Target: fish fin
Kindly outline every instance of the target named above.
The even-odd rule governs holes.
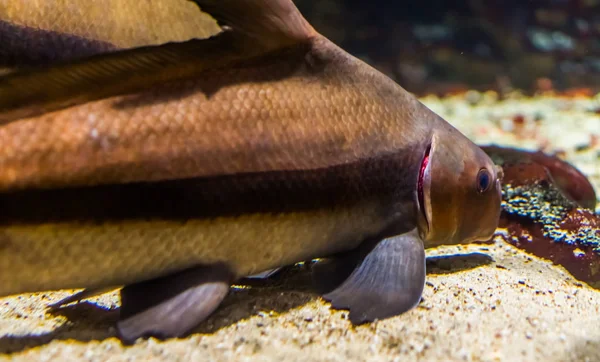
[[[266,49],[278,49],[308,40],[316,34],[315,30],[305,19],[291,0],[190,0],[197,3],[201,10],[211,15],[221,25],[228,26],[234,31],[254,39],[253,46],[261,45]]]
[[[355,250],[344,253],[341,253],[331,257],[322,259],[313,265],[311,269],[311,273],[312,281],[317,293],[322,294],[327,294],[341,285],[352,273],[358,264],[364,257],[366,253],[362,250],[370,248],[358,248]]]
[[[217,308],[228,293],[230,285],[233,280],[233,275],[225,264],[216,264],[208,266],[201,266],[163,277],[126,286],[121,291],[121,304],[120,319],[117,324],[118,334],[125,343],[134,343],[139,337],[173,338],[181,337],[187,333],[210,315]]]
[[[260,273],[255,274],[248,276],[244,277],[246,278],[251,279],[267,279],[279,273],[283,268],[284,267],[279,267],[281,268],[276,268],[267,270]]]
[[[207,39],[194,39],[183,42],[121,50],[43,67],[20,69],[0,77],[0,125],[23,118],[29,117],[104,98],[127,94],[147,89],[152,86],[175,80],[187,79],[196,76],[209,69],[223,67],[235,62],[264,54],[271,51],[307,41],[316,34],[290,0],[259,1],[243,0],[215,0],[211,1],[197,0],[196,2],[206,12],[230,27]]]
[[[331,301],[332,307],[338,309],[349,309],[349,319],[354,324],[359,324],[377,319],[383,319],[403,313],[415,307],[420,301],[425,281],[425,255],[423,243],[417,232],[413,230],[404,234],[381,240],[366,256],[347,279],[336,289],[324,295],[324,299]]]
[[[81,300],[91,298],[109,292],[118,288],[119,287],[112,286],[108,287],[99,288],[91,289],[85,289],[79,292],[62,299],[59,301],[48,306],[49,310],[55,310],[65,305],[75,302],[80,302]]]

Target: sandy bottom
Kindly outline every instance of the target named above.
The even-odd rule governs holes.
[[[220,309],[188,338],[163,342],[153,339],[141,341],[132,346],[124,346],[114,336],[114,324],[118,315],[118,297],[116,292],[63,308],[56,314],[46,313],[45,306],[72,293],[62,292],[20,296],[0,299],[0,360],[113,361],[129,360],[208,361],[404,361],[411,360],[452,361],[600,361],[600,292],[576,280],[561,267],[527,254],[497,239],[496,243],[442,248],[428,251],[428,277],[423,300],[417,308],[401,316],[367,325],[352,327],[345,312],[331,310],[328,304],[310,291],[307,272],[298,270],[265,285],[233,290]],[[465,99],[425,99],[427,103],[475,140],[509,144],[518,142],[536,148],[541,141],[547,149],[562,149],[567,157],[591,176],[598,188],[599,163],[596,144],[582,150],[581,143],[590,142],[590,131],[581,134],[582,127],[594,127],[600,133],[600,118],[586,109],[594,103],[568,103],[566,111],[564,101],[526,100],[506,105],[493,101],[480,105],[468,105]],[[544,121],[536,121],[533,132],[517,136],[506,124],[517,110],[525,110],[526,116],[535,112],[535,101],[546,115]],[[577,138],[571,143],[551,136],[561,111],[565,117],[578,122],[576,127],[563,125],[563,137],[570,132]]]

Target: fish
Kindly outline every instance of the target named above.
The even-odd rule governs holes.
[[[121,50],[41,67],[21,69],[0,78],[0,296],[63,289],[84,288],[83,293],[66,299],[70,302],[114,288],[120,288],[121,305],[116,334],[127,344],[144,337],[171,338],[185,336],[216,310],[234,283],[243,277],[304,261],[322,259],[313,269],[313,278],[322,297],[336,309],[347,309],[353,325],[397,316],[412,309],[420,302],[425,282],[425,248],[491,239],[500,217],[502,170],[474,143],[387,76],[340,48],[313,28],[290,0],[193,0],[197,6],[217,21],[221,30],[211,37]]]
[[[159,0],[134,2],[125,0],[67,0],[46,1],[42,0],[0,0],[0,67],[7,71],[15,68],[46,65],[59,61],[71,60],[118,50],[150,45],[157,45],[174,41],[183,41],[195,38],[206,38],[217,33],[220,29],[216,21],[206,14],[199,12],[196,5],[188,1]]]

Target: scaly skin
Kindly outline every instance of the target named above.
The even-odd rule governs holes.
[[[442,121],[393,82],[363,63],[348,56],[325,39],[318,39],[310,57],[327,59],[339,58],[335,65],[319,68],[304,59],[306,49],[296,49],[284,56],[253,62],[249,66],[234,70],[224,69],[210,72],[198,78],[161,86],[139,94],[96,101],[8,124],[0,129],[0,190],[30,187],[56,187],[160,180],[262,171],[308,169],[335,165],[393,152],[421,142]],[[204,91],[216,90],[208,98]]]
[[[106,222],[99,224],[90,222],[47,223],[36,225],[13,225],[0,227],[0,296],[34,291],[84,287],[89,288],[123,285],[164,275],[201,264],[225,261],[234,273],[239,277],[313,258],[356,246],[365,238],[375,235],[390,222],[379,215],[378,208],[363,203],[352,207],[301,212],[275,213],[257,213],[216,218],[192,219],[188,221],[168,220]]]

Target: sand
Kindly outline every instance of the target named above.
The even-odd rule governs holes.
[[[528,254],[496,238],[493,244],[444,247],[428,251],[428,274],[423,299],[418,307],[400,316],[353,328],[345,311],[334,311],[308,287],[308,273],[301,269],[265,285],[233,290],[220,309],[188,338],[164,341],[148,339],[126,347],[116,338],[113,326],[118,314],[118,298],[116,292],[66,307],[56,314],[46,313],[45,306],[68,295],[73,291],[18,296],[0,299],[0,360],[47,361],[129,361],[133,360],[180,361],[403,361],[411,360],[444,361],[600,361],[600,292],[575,279],[563,268]],[[597,190],[600,183],[599,145],[581,146],[590,141],[590,132],[600,133],[600,117],[589,109],[596,106],[596,99],[568,100],[547,97],[532,99],[520,98],[498,103],[492,95],[470,94],[469,97],[481,97],[477,103],[465,96],[443,99],[429,97],[422,100],[477,142],[483,143],[517,144],[534,149],[542,145],[546,150],[562,150],[566,158],[590,176]],[[543,120],[537,120],[529,133],[510,128],[510,120],[517,111],[533,119],[536,112],[544,114]]]

